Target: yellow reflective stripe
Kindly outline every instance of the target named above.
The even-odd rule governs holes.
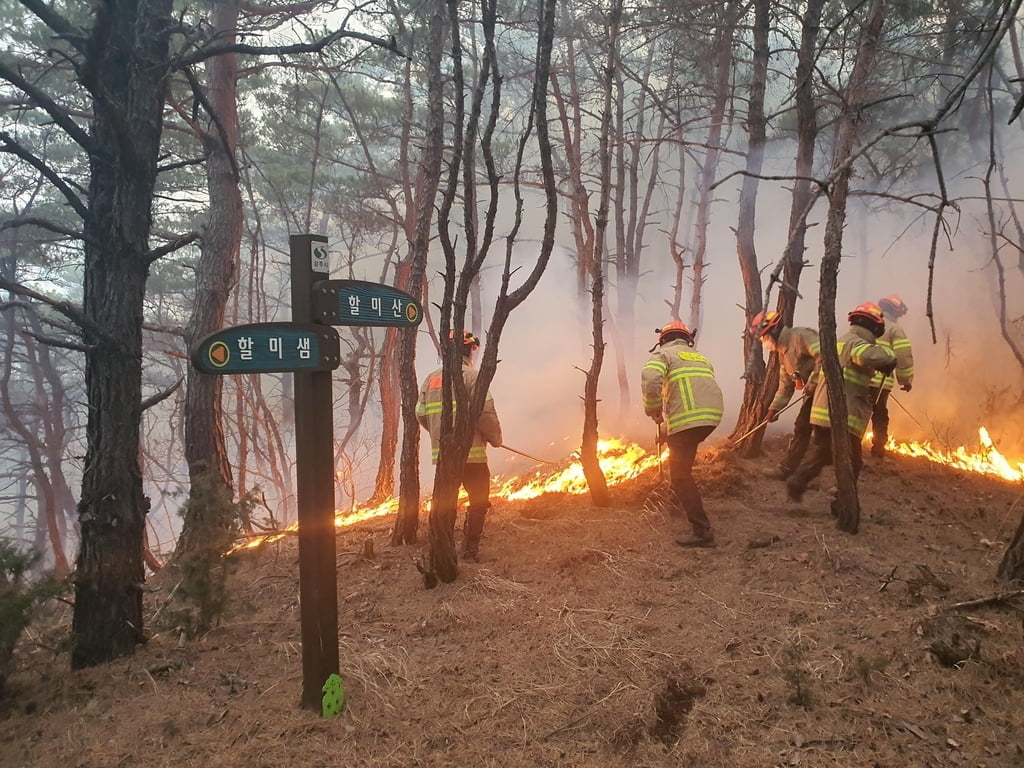
[[[643,397],[643,404],[646,409],[653,409],[658,408],[659,410],[662,406],[662,401],[661,397],[655,398],[651,398]]]
[[[443,404],[439,402],[434,403],[424,403],[421,411],[418,406],[417,413],[421,415],[433,415],[442,413],[443,408]]]
[[[652,359],[645,364],[644,369],[650,369],[664,375],[667,371],[667,365],[660,360]]]
[[[871,377],[852,368],[844,367],[843,370],[844,381],[863,387],[868,387],[870,383]]]
[[[439,448],[432,448],[431,454],[432,458],[432,461],[436,463],[439,457]]]
[[[427,413],[426,405],[422,403],[417,403],[416,410],[415,408],[415,413],[417,416],[426,415]]]
[[[468,459],[482,459],[486,460],[486,448],[483,446],[474,446],[470,448],[468,455]]]
[[[911,345],[908,339],[903,338],[894,340],[889,346],[893,349],[910,349]]]
[[[719,409],[706,408],[689,411],[670,416],[668,420],[669,430],[673,429],[677,427],[702,421],[720,421],[723,415],[723,411]]]

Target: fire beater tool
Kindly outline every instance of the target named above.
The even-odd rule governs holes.
[[[737,445],[744,440],[768,424],[769,422],[767,417],[746,433],[732,442],[733,446]],[[778,411],[776,415],[780,415],[797,403],[801,402],[808,395],[804,395],[792,401],[783,408]]]
[[[554,462],[538,458],[524,452],[517,450],[506,445],[504,443],[499,447],[532,460],[539,463],[550,464],[554,464],[557,462]]]
[[[896,397],[894,394],[890,394],[890,399],[903,410],[906,415],[911,418],[914,423],[927,434],[931,434],[931,431],[922,425]]]

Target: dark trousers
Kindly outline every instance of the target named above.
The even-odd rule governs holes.
[[[490,479],[489,466],[485,463],[467,463],[464,468],[462,484],[466,491],[468,499],[468,506],[469,510],[480,509],[486,509],[490,506],[489,501]]]
[[[873,434],[872,443],[872,454],[877,456],[883,453],[888,437],[889,414],[887,405],[891,390],[883,388],[872,388],[868,391],[872,403],[871,426]]]
[[[793,433],[788,445],[787,452],[781,466],[784,475],[789,475],[799,466],[811,442],[812,430],[810,421],[813,399],[812,395],[808,394],[804,397],[794,422]]]
[[[465,517],[464,528],[463,549],[464,555],[476,560],[479,544],[484,526],[487,512],[490,506],[489,499],[490,477],[489,469],[487,463],[467,463],[464,469],[462,484],[466,491],[468,499],[468,506]]]
[[[702,426],[670,434],[666,439],[669,449],[669,469],[673,490],[684,510],[695,535],[704,536],[711,530],[711,524],[705,513],[701,495],[692,475],[692,471],[698,445],[714,431],[714,426]]]
[[[787,482],[787,486],[792,494],[795,490],[796,495],[802,495],[810,481],[817,477],[825,466],[833,464],[833,457],[831,429],[827,427],[813,426],[812,445],[808,456],[794,471]],[[851,459],[855,478],[859,478],[863,463],[863,459],[861,447],[861,439],[850,432],[845,431],[850,443]]]

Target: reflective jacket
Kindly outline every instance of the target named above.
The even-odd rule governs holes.
[[[661,345],[643,367],[641,377],[641,391],[645,413],[649,416],[663,415],[667,424],[667,433],[671,434],[699,426],[717,426],[723,418],[723,395],[715,379],[712,365],[706,357],[678,338]]]
[[[891,369],[895,362],[895,355],[889,347],[878,343],[871,332],[859,326],[851,326],[848,332],[837,340],[837,349],[842,370],[848,409],[848,431],[861,439],[867,428],[873,408],[870,392],[870,384],[873,373],[879,369]],[[815,390],[810,419],[814,426],[831,427],[826,382],[822,373]]]
[[[872,379],[871,386],[876,388],[881,387],[890,391],[896,381],[902,386],[912,383],[914,376],[914,365],[911,344],[903,329],[898,323],[896,319],[886,314],[885,319],[885,331],[878,339],[878,343],[890,347],[895,355],[897,363],[894,373],[885,375],[881,372],[876,372]]]
[[[814,391],[817,367],[820,356],[819,334],[815,329],[800,327],[786,328],[782,329],[776,344],[780,365],[780,381],[775,397],[769,407],[770,410],[780,411],[788,405],[798,384],[805,390],[805,395],[810,396]]]
[[[416,410],[416,416],[420,425],[430,433],[432,453],[432,462],[437,464],[440,448],[440,435],[443,403],[442,396],[442,369],[437,369],[425,379],[420,389]],[[467,463],[487,463],[486,442],[499,447],[502,443],[501,428],[492,396],[488,391],[467,458]],[[463,380],[470,398],[475,388],[478,372],[469,362],[464,362],[462,370]],[[453,400],[452,406],[453,414],[457,406]]]

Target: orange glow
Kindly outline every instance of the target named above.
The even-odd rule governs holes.
[[[1024,478],[1024,462],[1010,462],[996,449],[985,427],[979,427],[979,450],[971,451],[962,445],[953,450],[933,447],[928,441],[918,442],[896,442],[891,435],[885,448],[890,452],[911,457],[923,457],[933,462],[958,469],[998,477],[1013,482],[1021,482]],[[871,438],[869,432],[866,438]]]
[[[547,493],[585,494],[589,491],[582,466],[574,454],[572,462],[563,468],[548,474],[538,471],[533,476],[513,478],[502,485],[492,496],[510,501],[532,499]],[[635,443],[628,443],[615,439],[598,440],[598,461],[609,486],[628,481],[658,465],[658,456],[647,452]]]
[[[891,435],[886,448],[893,454],[923,458],[956,469],[998,477],[1013,482],[1024,482],[1024,462],[1010,462],[996,449],[986,429],[979,428],[979,450],[973,452],[962,446],[952,450],[933,447],[929,442],[897,442]],[[516,501],[532,499],[548,493],[586,494],[589,490],[578,455],[574,453],[563,462],[564,466],[548,472],[539,469],[531,475],[511,478],[490,491],[493,499]],[[667,447],[663,449],[661,457],[654,453],[649,453],[637,444],[611,438],[598,441],[598,460],[609,487],[634,479],[644,473],[658,468],[659,461],[667,461]],[[399,499],[393,498],[373,508],[357,508],[336,513],[335,527],[339,528],[397,512]],[[253,549],[297,532],[297,523],[288,528],[238,544],[228,553],[246,549]],[[429,498],[423,502],[425,509],[429,509]],[[869,431],[865,437],[869,442],[871,435]],[[463,490],[459,499],[466,498]]]

